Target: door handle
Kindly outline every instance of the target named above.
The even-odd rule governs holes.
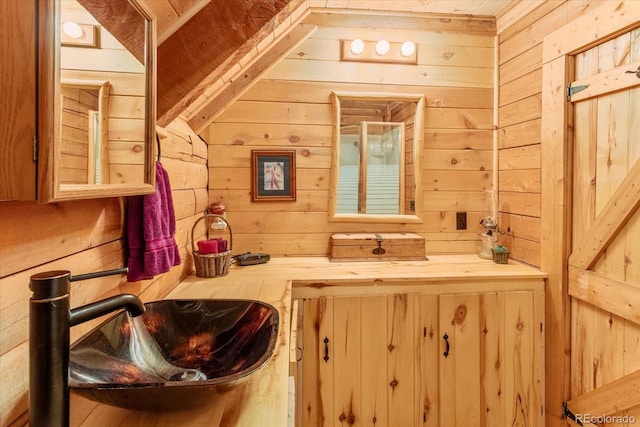
[[[638,68],[634,71],[635,70],[631,70],[625,71],[625,73],[634,74],[636,75],[636,77],[640,78],[640,66],[638,66]]]
[[[443,354],[445,358],[448,357],[448,356],[450,352],[450,345],[448,339],[449,338],[448,334],[445,333],[443,336],[444,341],[445,339],[446,349]]]
[[[325,345],[324,350],[324,355],[323,360],[327,363],[329,359],[329,349],[328,345],[329,341],[328,337],[325,337],[323,341]]]

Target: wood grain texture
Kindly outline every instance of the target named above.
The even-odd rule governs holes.
[[[586,233],[597,213],[613,192],[609,183],[614,181],[613,188],[623,180],[618,164],[624,156],[620,151],[621,146],[604,148],[619,136],[624,142],[629,128],[625,124],[628,107],[619,108],[619,95],[597,100],[598,112],[593,105],[586,104],[584,108],[567,106],[561,94],[568,81],[573,80],[574,73],[592,72],[597,67],[590,61],[594,58],[604,58],[603,71],[609,69],[619,56],[615,47],[601,54],[581,55],[575,58],[568,53],[585,49],[601,43],[619,47],[619,40],[614,38],[625,28],[625,19],[605,20],[598,18],[599,34],[595,41],[581,27],[589,28],[596,15],[600,16],[597,8],[545,38],[545,54],[542,117],[542,179],[542,268],[548,271],[552,292],[547,294],[547,376],[554,384],[553,389],[547,381],[546,409],[548,413],[547,422],[559,425],[563,424],[558,415],[552,413],[552,400],[557,402],[568,397],[567,385],[571,385],[571,393],[580,393],[605,384],[625,374],[623,351],[626,322],[611,314],[579,302],[574,302],[573,335],[568,334],[568,305],[564,287],[567,261],[571,240],[566,237],[558,241],[557,236],[568,236],[568,216],[572,211],[568,182],[582,186],[574,195],[573,214],[582,216],[581,221],[574,226],[574,232]],[[622,271],[620,261],[626,244],[614,244],[596,268],[597,272],[611,274],[617,281]],[[571,359],[578,367],[567,379],[567,336],[572,338]],[[610,152],[611,169],[599,167],[599,172],[593,173],[596,165],[608,165],[597,152],[602,149],[601,153]],[[546,48],[557,43],[572,47],[570,51],[552,52],[553,48]],[[556,39],[559,35],[579,29],[581,37]],[[617,12],[625,13],[627,6],[620,2],[614,6]],[[567,143],[577,146],[575,159],[567,149]],[[605,17],[611,9],[613,2],[599,10]],[[611,115],[612,108],[620,113],[620,118]],[[558,349],[565,348],[564,352],[550,350],[551,344]],[[557,326],[549,323],[553,318],[557,319]],[[603,281],[597,280],[593,285],[604,285]],[[574,243],[579,243],[579,237],[574,235]],[[573,131],[580,127],[574,138]],[[580,168],[575,175],[576,165]]]
[[[629,104],[638,92],[635,88],[623,90],[611,70],[622,70],[625,64],[632,64],[638,57],[637,29],[620,35],[587,50],[576,57],[576,78],[583,82],[589,80],[594,91],[576,102],[576,129],[574,165],[574,212],[580,211],[581,215],[573,226],[575,241],[569,262],[577,265],[569,267],[569,292],[574,298],[572,305],[572,364],[575,368],[571,381],[572,400],[570,406],[577,411],[592,412],[623,416],[637,414],[636,399],[631,392],[625,391],[625,382],[632,380],[638,368],[634,361],[638,356],[638,348],[635,344],[640,328],[634,307],[640,281],[637,269],[628,268],[639,252],[637,239],[630,237],[640,225],[640,218],[634,199],[638,197],[633,187],[629,188],[629,181],[634,181],[638,159],[631,136],[637,133],[637,122],[629,117],[634,108]],[[615,397],[616,407],[607,407],[602,399],[612,399],[606,394],[625,393],[624,397]],[[596,240],[587,239],[591,234],[597,236]],[[601,83],[612,79],[611,85]],[[614,425],[615,421],[603,425]]]
[[[145,63],[145,38],[139,36],[145,33],[145,20],[135,8],[127,0],[115,0],[108,3],[91,0],[77,0],[82,6],[124,46],[137,58],[140,63]]]
[[[0,92],[4,95],[0,108],[0,157],[2,161],[0,169],[0,200],[36,200],[36,163],[34,159],[33,143],[36,133],[36,1],[18,3],[14,2],[4,2],[0,8],[0,59],[3,65],[0,75]],[[15,40],[20,40],[19,45]]]
[[[262,1],[255,2],[245,1],[230,3],[223,0],[212,0],[195,15],[161,44],[158,49],[158,117],[161,117],[177,104],[222,64],[229,57],[246,42],[262,31],[266,34],[272,33],[262,29],[274,16],[288,4],[290,0]],[[181,112],[177,111],[164,120],[168,123]]]

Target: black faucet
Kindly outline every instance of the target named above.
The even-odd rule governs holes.
[[[30,289],[33,293],[30,300],[29,319],[29,409],[30,425],[40,427],[65,427],[69,425],[69,372],[70,328],[84,322],[120,309],[125,309],[133,316],[140,316],[146,309],[139,298],[131,294],[122,294],[70,310],[70,282],[109,275],[127,273],[127,268],[108,271],[75,276],[64,270],[52,271],[36,274],[30,277]]]

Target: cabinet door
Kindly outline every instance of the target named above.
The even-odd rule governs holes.
[[[543,302],[542,292],[522,292],[445,295],[439,296],[440,358],[439,371],[440,411],[440,426],[503,426],[508,425],[543,426],[541,397],[543,368],[542,306]]]
[[[33,144],[36,131],[36,25],[35,17],[36,0],[21,1],[0,1],[0,93],[2,97],[0,104],[0,200],[36,200],[36,167]]]
[[[414,313],[416,308],[415,298],[407,295],[391,295],[364,297],[329,297],[304,301],[304,316],[302,410],[303,426],[413,426],[422,421],[422,411],[418,409],[416,394],[419,390],[416,348],[418,337]]]

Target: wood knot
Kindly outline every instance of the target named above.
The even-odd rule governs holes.
[[[524,329],[524,323],[522,321],[518,321],[516,325],[516,329],[518,332],[522,332]]]
[[[233,141],[232,140],[232,145],[243,145],[246,143],[243,140],[237,139]]]
[[[142,145],[140,144],[136,144],[132,147],[132,151],[135,153],[139,153],[143,151],[144,150]]]
[[[450,164],[455,165],[458,163],[458,160],[454,158],[453,157],[450,161]]]
[[[441,56],[447,61],[451,59],[455,54],[454,52],[446,52]]]
[[[341,423],[346,421],[348,423],[347,424],[351,425],[355,424],[356,420],[355,414],[351,413],[347,416],[344,412],[340,414],[339,418],[338,418]]]
[[[454,318],[454,322],[459,325],[463,323],[466,317],[467,313],[467,308],[465,304],[460,304],[456,309]]]
[[[312,154],[311,153],[308,149],[305,149],[300,152],[300,154],[304,157],[308,157]]]
[[[297,135],[292,135],[289,137],[289,141],[293,143],[296,143],[300,141],[300,137]]]
[[[397,379],[394,378],[389,384],[392,389],[395,390],[396,386],[397,388],[398,383]]]
[[[264,139],[269,139],[270,137],[271,136],[267,133],[264,133],[263,136]]]
[[[392,352],[395,348],[396,347],[392,344],[389,344],[388,347],[389,352]]]

